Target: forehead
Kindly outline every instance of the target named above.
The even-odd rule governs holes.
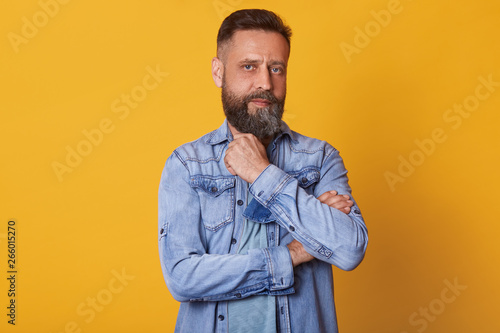
[[[227,52],[228,61],[237,61],[244,58],[256,58],[262,60],[272,60],[287,63],[289,54],[289,47],[287,41],[280,33],[274,32],[269,32],[261,30],[239,30],[234,33],[228,46]]]

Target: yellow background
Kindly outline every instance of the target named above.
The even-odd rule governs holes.
[[[476,109],[455,122],[445,121],[453,105],[473,101],[481,77],[500,83],[500,2],[491,0],[447,1],[415,0],[329,1],[176,0],[172,1],[72,1],[54,6],[54,1],[3,1],[0,6],[0,138],[1,142],[0,187],[0,303],[1,332],[173,332],[178,304],[169,294],[162,277],[157,250],[157,187],[165,160],[176,147],[218,127],[223,119],[219,93],[210,76],[210,61],[215,52],[215,37],[222,19],[233,9],[264,7],[282,15],[294,30],[288,76],[288,95],[285,118],[292,128],[304,134],[327,140],[340,150],[349,172],[351,186],[368,225],[370,240],[365,261],[352,273],[334,269],[339,325],[342,332],[498,332],[499,258],[499,125],[500,87],[479,88],[483,97]],[[17,315],[15,327],[7,324],[7,223],[11,218],[17,222]],[[74,168],[57,176],[53,162],[66,164],[67,147],[85,149],[83,130],[92,132],[104,120],[110,127]],[[127,114],[113,111],[113,104],[123,96],[146,91],[147,95]],[[427,154],[420,153],[416,140],[428,143],[437,128],[447,139],[429,146]],[[152,90],[141,89],[149,69],[163,72]],[[373,15],[389,8],[395,11],[382,27]],[[462,286],[451,302],[443,302],[443,291],[448,301],[453,295],[446,282]],[[411,157],[418,165],[408,171],[399,165]],[[342,44],[357,48],[355,53],[343,54]],[[93,298],[100,302],[99,312],[89,305]],[[52,4],[49,15],[43,13],[42,4]],[[429,307],[430,320],[417,313]],[[114,275],[125,272],[128,280],[121,282]],[[356,36],[368,27],[369,39]],[[37,21],[36,32],[23,26]],[[386,175],[400,176],[391,186]]]

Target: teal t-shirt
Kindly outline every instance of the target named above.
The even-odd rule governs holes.
[[[234,333],[271,333],[276,332],[275,296],[255,295],[242,299],[228,302],[228,317],[229,332]],[[259,248],[264,248],[268,246],[267,237],[266,224],[257,223],[246,219],[240,245],[237,253],[244,254],[250,249]],[[253,197],[248,193],[248,203]]]

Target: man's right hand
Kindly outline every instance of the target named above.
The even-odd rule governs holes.
[[[307,252],[305,250],[302,244],[298,241],[294,239],[292,242],[287,245],[288,248],[290,253],[293,267],[295,267],[300,264],[306,262],[310,261],[315,258]]]
[[[350,199],[349,195],[339,195],[337,191],[333,190],[334,191],[328,191],[319,196],[317,199],[321,202],[339,210],[344,213],[348,214],[350,210],[353,205],[353,201]],[[294,239],[292,242],[287,245],[291,256],[293,267],[295,267],[300,264],[314,259],[314,257],[308,253],[300,242]]]

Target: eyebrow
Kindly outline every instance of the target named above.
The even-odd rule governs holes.
[[[242,60],[239,62],[239,65],[248,64],[253,64],[251,65],[257,64],[261,64],[262,62],[261,60],[251,59],[247,58]],[[270,61],[269,65],[273,66],[274,65],[279,65],[285,68],[286,68],[286,64],[284,62],[276,60],[272,60],[274,61]]]

